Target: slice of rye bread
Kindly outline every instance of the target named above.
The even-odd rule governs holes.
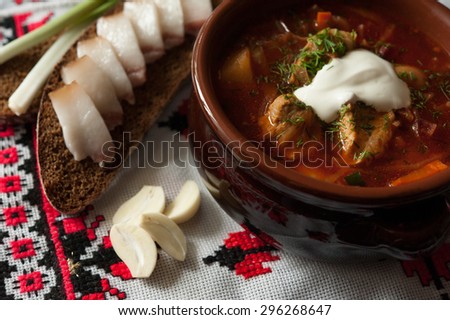
[[[37,124],[37,155],[41,182],[45,193],[51,205],[57,210],[63,213],[76,213],[83,209],[105,191],[121,167],[125,159],[119,159],[114,169],[103,168],[89,158],[79,161],[75,161],[65,145],[61,127],[48,95],[52,91],[59,88],[63,85],[60,75],[61,67],[66,63],[76,59],[76,50],[74,46],[65,56],[62,62],[56,67],[44,89]],[[160,60],[147,66],[147,80],[144,85],[135,89],[136,105],[131,105],[122,101],[124,113],[124,125],[111,131],[113,141],[121,142],[121,149],[119,153],[128,157],[145,134],[154,123],[180,87],[190,75],[190,65],[194,40],[192,37],[187,37],[184,44],[167,52]],[[125,132],[129,134],[130,139],[123,138]]]
[[[45,42],[27,51],[0,65],[0,124],[15,123],[21,124],[26,123],[35,122],[37,114],[39,109],[42,90],[40,92],[33,101],[27,113],[20,116],[15,115],[8,106],[8,100],[29,72],[34,66],[49,47],[55,38]]]

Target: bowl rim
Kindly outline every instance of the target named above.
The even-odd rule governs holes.
[[[435,175],[404,185],[393,187],[359,187],[343,185],[322,181],[302,174],[293,169],[282,166],[275,168],[268,167],[265,161],[260,161],[253,169],[253,174],[262,176],[268,185],[286,186],[293,189],[340,202],[365,204],[370,206],[387,205],[400,202],[412,202],[430,197],[450,190],[450,167]],[[227,18],[229,13],[236,9],[236,5],[246,1],[242,0],[224,0],[213,12],[200,31],[194,45],[192,63],[192,79],[194,91],[202,111],[208,123],[223,144],[228,145],[232,142],[241,143],[243,147],[238,150],[230,150],[234,157],[250,159],[254,159],[255,151],[260,159],[265,159],[269,156],[260,149],[250,148],[245,142],[249,140],[234,126],[221,107],[219,100],[215,92],[209,66],[204,63],[210,58],[209,49],[218,41],[214,39]],[[425,8],[446,16],[446,19],[450,20],[450,10],[435,0],[416,0],[415,3],[421,5]]]

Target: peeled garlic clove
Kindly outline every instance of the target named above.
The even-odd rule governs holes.
[[[187,221],[193,217],[197,212],[199,208],[200,204],[200,193],[199,189],[197,185],[194,181],[189,180],[184,184],[175,200],[167,207],[163,213],[176,223],[182,223]]]
[[[209,171],[205,170],[205,174],[208,180],[214,187],[218,188],[221,180],[216,177],[211,173]]]
[[[134,218],[146,212],[163,212],[165,205],[165,197],[163,189],[159,186],[144,186],[136,195],[131,198],[121,205],[115,214],[113,218],[113,223],[115,224],[130,221]]]
[[[134,278],[142,278],[149,277],[153,271],[155,267],[157,259],[157,249],[154,241],[146,231],[136,225],[120,223],[113,226],[110,231],[110,239],[114,250],[121,260],[126,264]]]
[[[208,181],[210,180],[204,179],[203,177],[201,178],[203,183],[208,190],[215,199],[220,199],[220,190],[214,186]]]
[[[187,249],[186,239],[182,231],[176,223],[163,214],[159,213],[147,213],[140,216],[138,225],[143,229],[148,232],[152,239],[157,242],[162,249],[168,254],[179,261],[184,261]]]

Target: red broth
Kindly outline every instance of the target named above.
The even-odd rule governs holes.
[[[397,20],[389,16],[375,5],[369,9],[336,3],[319,4],[305,10],[301,8],[276,13],[262,20],[254,21],[225,53],[220,70],[215,80],[218,94],[230,119],[247,138],[261,143],[261,147],[280,161],[309,176],[334,183],[372,187],[398,185],[428,176],[446,168],[450,163],[450,57],[442,48],[412,26],[398,24]],[[315,135],[307,156],[291,157],[283,151],[276,137],[269,138],[260,125],[269,105],[281,94],[291,93],[295,89],[286,84],[285,74],[280,69],[293,62],[307,42],[307,36],[319,32],[318,23],[321,27],[336,28],[343,31],[356,32],[355,48],[368,49],[395,65],[407,65],[419,69],[424,78],[418,79],[412,72],[399,72],[399,77],[409,84],[412,98],[409,116],[396,113],[396,125],[392,131],[392,136],[382,154],[367,161],[358,164],[347,161],[341,156],[342,150],[336,135],[324,134],[333,130],[330,125],[321,125],[322,134]],[[332,16],[327,22],[317,21],[318,12],[331,12]],[[292,149],[301,149],[309,141],[292,141]],[[227,71],[227,65],[238,60],[238,67]],[[432,166],[439,163],[437,170]]]

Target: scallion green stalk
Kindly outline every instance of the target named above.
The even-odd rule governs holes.
[[[83,21],[88,15],[99,7],[108,4],[117,3],[117,0],[86,0],[60,16],[53,19],[43,26],[19,38],[0,48],[0,64],[2,64],[10,59],[32,47],[46,40],[62,31]]]
[[[8,101],[8,106],[18,116],[25,113],[29,108],[32,102],[43,86],[56,65],[62,58],[66,52],[70,49],[75,42],[83,33],[86,27],[85,23],[76,26],[67,31],[58,38],[54,43],[46,52],[39,61],[27,75],[16,90],[10,97]]]
[[[33,100],[44,85],[54,68],[64,55],[80,37],[84,32],[86,28],[107,11],[117,4],[119,0],[105,1],[99,6],[83,17],[79,22],[62,34],[46,52],[25,78],[16,90],[10,97],[8,103],[9,108],[17,115],[23,114],[28,110],[31,105]]]

